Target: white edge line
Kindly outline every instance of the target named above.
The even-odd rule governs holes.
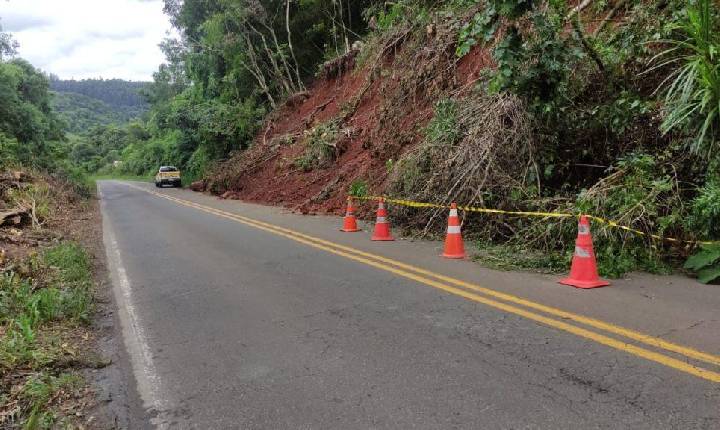
[[[113,230],[109,220],[102,192],[98,186],[98,192],[103,220],[103,233],[109,270],[121,325],[124,342],[129,355],[139,394],[146,409],[152,409],[159,414],[171,409],[171,404],[167,397],[163,395],[162,382],[156,368],[145,330],[137,313],[133,299],[133,289],[122,260],[121,253]],[[163,428],[162,419],[158,415],[158,419],[153,420],[158,427]]]

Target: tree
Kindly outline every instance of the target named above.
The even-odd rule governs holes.
[[[120,147],[101,151],[98,155],[106,166],[110,151],[117,151],[124,162],[122,169],[130,173],[144,173],[157,167],[154,163],[164,162],[176,165],[193,175],[200,175],[210,162],[227,157],[230,152],[247,148],[255,136],[267,111],[276,107],[287,97],[304,90],[306,82],[317,72],[318,66],[329,58],[347,51],[351,43],[368,29],[359,17],[364,9],[379,0],[164,0],[164,10],[179,33],[177,39],[165,39],[160,46],[166,59],[153,76],[153,83],[142,90],[143,97],[152,105],[145,128],[139,136],[121,139]],[[76,154],[95,159],[81,145]],[[111,139],[106,130],[99,134],[101,140]]]
[[[11,57],[16,55],[17,51],[18,43],[11,36],[11,35],[2,31],[2,26],[0,23],[0,61],[2,61],[4,57]]]
[[[15,150],[14,156],[18,161],[29,164],[50,164],[51,148],[50,142],[64,140],[63,125],[50,108],[50,95],[48,91],[48,78],[26,61],[21,59],[14,59],[8,62],[0,61],[0,134],[4,135],[5,142],[13,141]]]

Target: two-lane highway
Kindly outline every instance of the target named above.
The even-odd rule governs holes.
[[[300,233],[303,220],[298,216],[296,230],[193,202],[191,193],[176,190],[156,193],[147,183],[100,182],[106,242],[116,300],[138,392],[149,414],[132,418],[133,427],[221,429],[514,428],[720,428],[720,363],[717,355],[674,343],[657,343],[634,331],[616,331],[616,325],[577,320],[583,316],[546,309],[470,285],[462,286],[412,266],[404,266]]]

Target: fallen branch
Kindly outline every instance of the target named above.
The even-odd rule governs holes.
[[[601,60],[599,55],[586,39],[583,33],[584,33],[581,27],[579,16],[576,16],[576,18],[572,20],[572,25],[574,32],[578,38],[583,48],[593,60],[596,64],[601,72],[605,73],[605,67]]]
[[[628,1],[626,0],[619,0],[616,4],[603,19],[593,33],[593,36],[596,37],[600,34],[605,27],[614,16],[617,11]]]
[[[335,98],[334,97],[320,105],[316,106],[312,112],[303,120],[306,129],[310,127],[310,126],[314,120],[315,116],[320,112],[324,110],[327,106],[335,100]]]
[[[578,14],[588,6],[592,3],[592,0],[583,0],[582,2],[572,9],[568,15],[567,15],[566,19],[569,20],[573,17]]]
[[[4,212],[0,212],[0,226],[8,225],[8,224],[12,223],[12,225],[18,225],[22,223],[22,218],[29,215],[28,210],[24,208],[19,208]]]

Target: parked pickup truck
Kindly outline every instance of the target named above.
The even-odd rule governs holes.
[[[155,177],[155,183],[156,187],[161,187],[164,185],[170,185],[174,187],[179,187],[181,184],[181,180],[180,171],[176,167],[172,166],[161,166],[159,170]]]

